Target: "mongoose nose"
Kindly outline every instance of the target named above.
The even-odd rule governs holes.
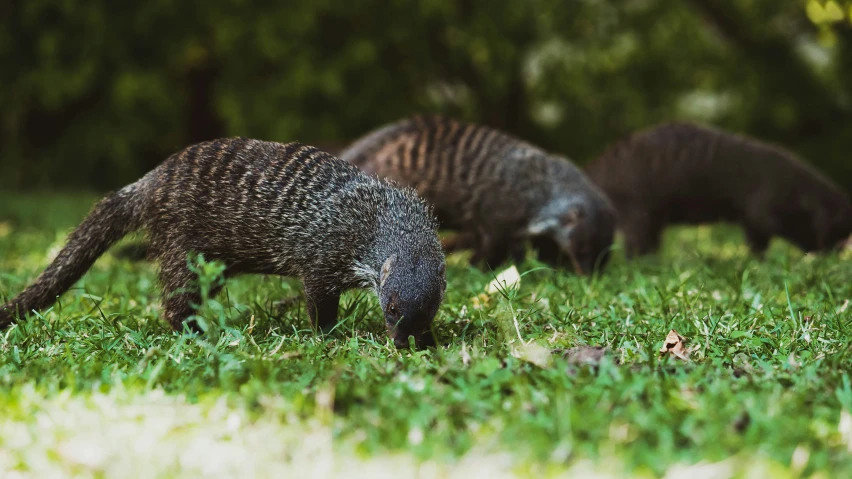
[[[401,334],[393,338],[394,344],[397,349],[409,349],[409,337],[412,336],[415,338],[415,348],[419,350],[436,346],[435,338],[430,330],[428,330],[418,336],[413,334],[411,335],[406,334],[404,335]]]
[[[398,349],[408,349],[409,347],[409,337],[407,334],[405,337],[399,336],[394,338],[394,346]]]

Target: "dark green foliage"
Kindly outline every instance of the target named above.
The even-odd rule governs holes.
[[[418,112],[441,112],[498,127],[584,163],[620,135],[665,120],[693,118],[779,142],[803,155],[848,187],[852,186],[850,84],[852,38],[848,0],[838,2],[845,18],[832,22],[806,16],[806,6],[824,1],[631,0],[622,2],[431,0],[268,2],[261,4],[238,1],[136,2],[26,0],[0,5],[0,85],[0,164],[0,187],[84,186],[101,190],[127,184],[188,143],[225,135],[243,135],[277,141],[299,140],[331,149],[379,125]]]

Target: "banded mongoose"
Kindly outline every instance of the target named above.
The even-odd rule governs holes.
[[[494,268],[511,255],[516,261],[522,259],[525,239],[534,239],[534,244],[550,247],[551,253],[544,259],[552,263],[562,250],[578,273],[589,273],[597,266],[601,268],[606,264],[615,226],[614,209],[600,190],[592,184],[580,170],[567,159],[551,155],[534,146],[496,129],[439,116],[417,116],[396,122],[369,133],[343,151],[340,156],[368,173],[414,187],[420,195],[433,205],[442,227],[460,230],[458,245],[473,245],[472,263],[485,262]]]
[[[848,195],[814,169],[800,161],[790,152],[754,139],[698,124],[680,122],[663,124],[628,136],[616,142],[586,168],[587,174],[612,200],[619,214],[619,226],[625,235],[627,256],[651,253],[658,249],[662,231],[669,224],[690,224],[726,221],[738,223],[742,226],[751,249],[759,255],[764,252],[773,236],[779,236],[791,241],[805,251],[820,251],[832,248],[852,233],[852,208]]]
[[[366,175],[353,166],[318,149],[295,142],[286,144],[239,138],[202,142],[176,153],[144,177],[101,200],[77,229],[72,232],[65,247],[34,283],[0,309],[0,326],[11,324],[13,316],[48,307],[89,269],[110,245],[134,230],[144,229],[160,268],[164,318],[178,330],[201,300],[187,261],[190,254],[203,254],[206,259],[224,262],[227,277],[246,272],[298,277],[303,281],[308,313],[314,325],[326,330],[335,325],[340,294],[349,288],[372,288],[379,298],[389,333],[398,347],[406,347],[411,334],[419,347],[434,342],[429,328],[445,293],[445,260],[437,235],[437,225],[428,205],[410,189],[401,189]],[[199,330],[193,321],[188,327]]]

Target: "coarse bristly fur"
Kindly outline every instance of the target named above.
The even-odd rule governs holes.
[[[341,158],[354,164],[366,172],[410,186],[433,205],[442,227],[461,230],[456,247],[472,246],[475,252],[471,262],[484,261],[494,268],[511,255],[518,261],[523,255],[525,240],[532,239],[543,260],[556,263],[567,258],[578,272],[583,273],[605,265],[612,242],[615,225],[614,209],[602,192],[587,179],[583,172],[565,158],[553,156],[532,145],[490,127],[465,123],[441,116],[419,116],[399,121],[369,133],[341,153]]]
[[[848,196],[829,180],[785,150],[747,137],[692,123],[667,123],[636,133],[616,142],[586,168],[588,175],[612,200],[619,214],[619,225],[625,236],[628,257],[650,253],[658,249],[662,231],[669,224],[691,224],[724,221],[736,222],[743,227],[750,246],[755,253],[762,254],[773,236],[784,237],[806,251],[821,251],[833,248],[852,233],[852,207]]]
[[[65,247],[34,283],[0,309],[0,326],[7,326],[17,316],[48,307],[89,269],[95,260],[115,242],[134,230],[144,229],[160,267],[165,320],[179,330],[201,299],[187,260],[193,254],[203,254],[206,259],[224,262],[227,277],[247,272],[298,277],[303,281],[308,312],[313,323],[326,331],[336,323],[340,293],[351,288],[373,288],[379,298],[388,329],[397,346],[406,346],[410,334],[421,347],[434,342],[429,328],[443,298],[446,285],[444,256],[437,235],[436,223],[428,205],[411,189],[399,188],[361,173],[357,168],[318,149],[298,143],[283,144],[234,137],[195,144],[175,154],[138,181],[102,199],[69,238]],[[192,321],[187,326],[198,328]]]

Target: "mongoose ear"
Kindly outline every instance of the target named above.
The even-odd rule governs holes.
[[[381,269],[380,278],[380,287],[383,286],[394,266],[397,258],[395,254],[388,257],[384,263]]]
[[[568,212],[567,217],[569,224],[575,224],[581,219],[583,215],[582,211],[578,208],[571,208]]]

